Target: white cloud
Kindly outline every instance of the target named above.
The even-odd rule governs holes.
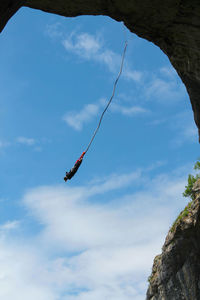
[[[70,111],[66,113],[63,117],[63,119],[67,124],[69,126],[78,131],[81,131],[84,125],[85,124],[90,122],[100,113],[102,113],[108,102],[108,100],[102,99],[99,100],[99,101],[94,104],[88,104],[84,106],[82,110],[78,111]],[[112,102],[110,107],[109,108],[110,111],[120,113],[125,116],[133,116],[141,114],[145,114],[149,112],[149,110],[139,106],[124,106],[124,105],[113,102]]]
[[[124,115],[129,116],[133,116],[138,115],[145,114],[149,112],[148,110],[142,107],[138,106],[125,106],[118,104],[113,103],[111,107],[111,110],[114,112],[119,112]]]
[[[135,70],[131,69],[129,62],[127,62],[127,58],[125,58],[124,67],[122,74],[122,76],[128,80],[132,80],[137,83],[140,89],[142,89],[140,93],[144,99],[150,99],[155,100],[163,104],[175,103],[186,97],[186,92],[185,87],[178,76],[175,70],[172,66],[166,66],[159,69],[153,73],[150,71],[143,71]],[[120,68],[121,60],[121,55],[105,47],[103,42],[103,38],[98,35],[92,35],[88,33],[72,33],[62,42],[66,50],[72,52],[80,57],[84,59],[91,60],[101,63],[107,66],[110,71],[116,74]]]
[[[128,80],[132,80],[141,86],[142,90],[141,94],[143,94],[145,99],[152,99],[164,104],[174,103],[182,99],[186,94],[185,88],[184,86],[178,77],[175,70],[171,66],[167,67],[163,67],[159,69],[156,73],[148,72],[147,71],[143,72],[136,70],[132,70],[129,64],[125,58],[124,71],[123,69],[122,76]],[[75,54],[84,59],[91,60],[102,63],[108,67],[111,72],[117,73],[120,67],[121,61],[121,55],[109,49],[106,49],[103,43],[103,39],[99,36],[92,35],[88,33],[72,33],[62,42],[66,50]]]
[[[186,92],[184,85],[178,77],[175,69],[171,66],[164,66],[154,72],[148,71],[133,70],[126,55],[124,64],[124,68],[122,73],[122,77],[128,80],[132,80],[138,84],[140,84],[139,88],[142,88],[140,95],[145,99],[150,99],[158,101],[160,103],[165,104],[174,103],[184,98],[185,98]],[[66,51],[70,52],[85,60],[89,60],[103,64],[108,68],[110,72],[117,74],[119,70],[121,62],[121,54],[115,52],[105,46],[104,40],[101,34],[94,35],[87,32],[80,32],[74,31],[66,37],[62,30],[58,30],[59,24],[54,24],[52,27],[52,33],[51,37],[57,37],[59,31],[60,41],[62,38],[62,43]]]
[[[155,101],[155,100],[161,103],[166,105],[174,103],[181,100],[186,97],[186,91],[185,87],[178,76],[176,72],[172,66],[166,66],[159,69],[155,72],[154,73],[150,72],[146,72],[144,94],[147,99],[151,99]]]
[[[154,73],[147,71],[143,72],[136,70],[132,70],[129,63],[126,57],[125,61],[122,76],[128,80],[132,80],[138,84],[140,84],[140,88],[142,88],[141,94],[144,94],[143,98],[148,99],[152,99],[157,101],[163,104],[167,104],[176,102],[180,100],[185,97],[186,93],[185,87],[181,81],[178,77],[175,70],[170,66],[166,66],[159,69]],[[88,33],[72,33],[62,42],[66,50],[75,54],[84,59],[91,60],[97,62],[102,63],[108,67],[111,72],[117,73],[120,67],[121,61],[121,55],[109,49],[106,49],[103,43],[103,39],[99,36],[92,35]]]
[[[180,200],[185,183],[183,171],[168,175],[164,174],[153,178],[149,177],[149,171],[138,170],[127,174],[114,174],[84,186],[73,187],[69,186],[45,186],[28,190],[24,196],[23,202],[29,214],[40,227],[37,234],[28,237],[11,239],[4,235],[2,239],[0,230],[0,298],[7,300],[17,299],[24,300],[28,299],[55,300],[95,300],[108,299],[115,300],[144,299],[147,286],[147,278],[150,272],[154,256],[160,252],[164,237],[173,218],[184,204]],[[13,228],[17,225],[15,221],[2,225],[2,228]],[[112,197],[109,191],[121,190],[119,198]],[[102,201],[98,197],[106,197],[108,201]],[[132,188],[127,195],[126,187]],[[137,191],[134,191],[133,186],[137,187]]]
[[[98,36],[92,35],[88,33],[83,33],[77,34],[73,33],[63,41],[63,44],[66,50],[72,52],[77,55],[85,59],[89,60],[93,60],[104,64],[108,67],[111,72],[116,72],[117,69],[119,69],[120,61],[121,60],[120,55],[119,55],[108,49],[104,49],[102,39]]]
[[[46,144],[52,142],[44,138],[37,140],[33,138],[28,138],[23,136],[19,136],[13,141],[12,142],[0,141],[0,150],[1,150],[10,146],[13,146],[17,144],[26,146],[31,147],[33,147],[33,150],[37,152],[41,152],[43,150],[42,146],[39,145],[42,144]]]
[[[85,106],[84,106],[82,110],[78,112],[72,111],[69,112],[64,115],[63,120],[70,126],[74,129],[79,131],[82,130],[83,124],[92,121],[93,118],[97,115],[99,111],[100,103],[96,103],[98,104],[88,104]]]
[[[63,33],[62,24],[59,22],[57,22],[53,24],[48,24],[46,27],[45,34],[49,36],[49,37],[53,39],[57,38],[61,38],[63,37]]]
[[[89,59],[94,58],[96,54],[97,54],[101,47],[100,41],[99,38],[94,36],[87,33],[82,33],[78,35],[77,35],[74,33],[73,32],[70,36],[63,41],[63,44],[66,50],[71,51],[78,55],[87,59]]]
[[[19,221],[8,221],[4,224],[0,225],[0,229],[1,233],[3,231],[7,231],[14,230],[18,228],[20,223]]]
[[[90,185],[90,189],[88,190],[87,188],[87,196],[92,196],[98,194],[103,194],[106,192],[110,191],[124,188],[128,186],[136,180],[139,180],[137,179],[141,178],[141,172],[142,171],[138,170],[137,171],[126,174],[116,174],[112,174],[108,176],[96,181],[91,183]]]
[[[122,56],[109,49],[105,48],[102,37],[99,35],[92,35],[88,33],[82,33],[78,34],[73,32],[62,42],[66,50],[72,52],[80,57],[88,60],[92,60],[97,62],[102,63],[107,66],[110,71],[115,73],[119,70],[121,62]],[[140,82],[142,78],[143,74],[142,72],[135,70],[131,70],[127,62],[125,62],[123,74],[124,78],[138,82]]]
[[[185,97],[185,93],[186,94],[184,85],[180,82],[181,83],[177,83],[176,80],[168,80],[157,77],[153,78],[155,79],[149,81],[147,88],[145,88],[145,94],[147,99],[151,98],[152,100],[156,100],[164,104],[168,104],[170,103],[177,102],[177,100],[180,100]]]
[[[112,238],[114,244],[118,244],[126,239],[126,234],[122,234],[123,226],[118,218],[119,211],[113,211],[100,205],[91,205],[86,201],[98,194],[102,195],[107,192],[128,186],[140,177],[140,171],[127,174],[113,175],[99,183],[76,189],[50,188],[43,188],[35,189],[25,196],[25,203],[30,207],[32,212],[39,218],[41,223],[50,224],[46,228],[45,234],[47,238],[51,234],[51,230],[56,233],[57,245],[64,243],[68,250],[79,251],[83,248],[94,247],[109,244]],[[43,215],[44,211],[46,211],[46,215],[45,220],[40,219]],[[47,206],[52,208],[47,210]],[[80,230],[82,233],[80,236]],[[41,196],[43,200],[41,201]]]
[[[27,300],[25,299],[34,300],[36,299],[41,300],[56,300],[56,293],[49,288],[50,282],[50,273],[45,264],[45,259],[41,259],[41,258],[33,248],[27,247],[25,243],[20,245],[12,242],[12,241],[0,238],[0,263],[1,267],[0,274],[0,298],[6,300],[10,300],[14,299],[19,300]],[[45,275],[49,275],[46,279]]]
[[[29,146],[32,146],[36,144],[36,140],[32,138],[29,138],[21,136],[16,139],[17,143]]]
[[[123,73],[126,78],[134,81],[140,83],[144,75],[141,71],[131,70],[130,71],[128,67],[129,66],[125,67],[124,73]]]

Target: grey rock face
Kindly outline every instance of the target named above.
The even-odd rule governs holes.
[[[0,5],[0,33],[9,19],[22,5],[32,8],[39,9],[48,12],[70,17],[81,15],[107,15],[118,21],[123,21],[129,30],[137,35],[150,41],[157,45],[166,54],[181,78],[186,87],[189,94],[194,114],[194,118],[200,134],[200,40],[200,0],[166,0],[164,1],[156,0],[88,0],[13,0],[1,0]]]
[[[162,254],[155,258],[151,275],[149,279],[150,284],[147,293],[147,300],[200,300],[200,180],[198,180],[195,185],[194,190],[196,198],[185,209],[179,216],[170,230],[168,234],[162,250]]]

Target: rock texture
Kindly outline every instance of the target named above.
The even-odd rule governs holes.
[[[63,16],[72,17],[80,15],[107,15],[118,21],[123,21],[129,30],[135,33],[139,36],[148,40],[154,43],[162,49],[169,59],[181,78],[185,85],[189,94],[194,114],[194,118],[200,134],[200,42],[200,0],[164,0],[166,1],[157,0],[73,0],[1,0],[0,5],[0,33],[9,19],[22,5],[32,8],[39,9],[48,12],[58,14]]]
[[[154,261],[152,273],[149,279],[150,284],[147,293],[146,300],[196,300],[200,299],[200,178],[194,186],[193,190],[195,195],[195,200],[189,203],[183,212],[179,216],[173,225],[168,234],[162,250],[162,254],[157,256]]]

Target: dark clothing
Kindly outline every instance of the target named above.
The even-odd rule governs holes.
[[[85,150],[80,157],[76,162],[73,168],[68,172],[66,172],[66,176],[64,178],[65,182],[69,179],[70,179],[74,176],[81,164],[84,156],[86,154]]]
[[[72,169],[68,172],[66,172],[66,175],[64,179],[66,182],[69,178],[69,181],[75,174],[80,166],[82,162],[82,158],[78,160],[77,160],[75,164]]]

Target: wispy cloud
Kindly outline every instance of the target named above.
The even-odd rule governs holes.
[[[75,54],[84,59],[91,60],[101,63],[108,67],[109,70],[116,73],[119,69],[121,61],[121,55],[105,47],[102,36],[98,35],[92,35],[88,33],[77,33],[73,32],[62,42],[66,50]],[[143,73],[137,70],[132,70],[126,60],[123,73],[124,78],[138,82],[140,82],[143,76]]]
[[[121,101],[113,102],[110,108],[110,111],[123,114],[125,116],[135,116],[149,113],[151,111],[145,106],[148,106],[148,102],[153,101],[163,105],[177,105],[177,102],[187,97],[186,89],[172,66],[165,66],[158,69],[153,72],[148,70],[142,71],[132,69],[126,57],[123,73],[124,78],[128,80],[132,80],[137,83],[137,89],[134,97],[140,100],[140,105],[131,103],[127,105]],[[76,31],[69,33],[67,37],[63,34],[59,36],[55,31],[57,32],[59,26],[57,25],[52,30],[54,35],[58,36],[66,51],[75,55],[85,60],[91,61],[102,64],[108,68],[110,72],[114,72],[116,74],[118,72],[121,60],[121,54],[115,52],[107,47],[103,37],[100,33],[92,34],[85,32]],[[66,123],[79,132],[87,122],[91,122],[100,112],[103,107],[102,103],[97,102],[92,104],[88,104],[79,111],[67,112],[63,118]],[[180,130],[182,134],[173,144],[178,146],[182,144],[187,140],[192,140],[196,135],[196,129],[194,125],[188,125]],[[152,121],[151,124],[157,125],[166,123],[166,116],[159,120]]]
[[[171,66],[164,66],[154,72],[146,70],[142,71],[133,69],[130,62],[126,56],[122,77],[133,81],[140,85],[139,88],[142,89],[140,93],[144,99],[156,101],[165,105],[171,104],[181,100],[185,97],[186,91],[184,86],[173,67]],[[52,38],[59,38],[67,52],[75,55],[85,60],[88,60],[103,64],[109,69],[109,71],[116,74],[119,69],[121,61],[121,53],[117,53],[106,46],[103,35],[101,33],[93,34],[86,32],[74,31],[66,35],[58,22],[48,26],[47,31]]]
[[[111,111],[116,112],[118,112],[122,114],[122,115],[129,116],[133,116],[138,115],[145,114],[149,112],[150,111],[142,107],[138,106],[126,106],[119,104],[113,103],[111,109]]]
[[[63,41],[63,44],[66,50],[74,53],[86,59],[92,59],[103,60],[103,56],[102,59],[99,52],[102,46],[99,37],[91,35],[87,33],[82,33],[78,34],[72,33],[68,38]]]
[[[98,114],[100,106],[100,103],[96,103],[98,104],[87,104],[87,105],[83,107],[83,109],[78,112],[76,111],[71,111],[67,113],[63,116],[63,120],[70,126],[74,129],[78,131],[82,130],[83,124],[87,123],[93,120],[94,117]]]
[[[7,232],[11,230],[16,230],[19,226],[20,222],[18,221],[7,221],[7,222],[1,225],[0,224],[0,229],[1,233],[6,231]]]
[[[161,67],[163,68],[159,69],[157,73],[151,74],[147,74],[146,85],[144,92],[146,99],[150,99],[155,100],[163,104],[167,105],[170,103],[176,103],[176,102],[181,100],[181,99],[185,98],[186,92],[184,85],[178,77],[175,71],[172,67]]]
[[[32,138],[29,138],[21,136],[17,138],[16,141],[17,143],[22,144],[28,146],[34,146],[36,144],[36,140]]]
[[[152,100],[156,100],[164,104],[168,104],[173,101],[175,102],[185,97],[185,89],[182,83],[178,84],[175,82],[171,80],[166,80],[156,77],[158,78],[156,78],[150,82],[145,92],[146,96],[147,99],[151,98]]]
[[[103,111],[108,102],[108,99],[107,101],[103,98],[94,104],[88,104],[83,107],[80,111],[70,111],[66,113],[63,117],[63,119],[67,124],[69,126],[78,131],[81,131],[84,125],[85,124],[91,122],[99,113]],[[113,104],[109,108],[111,112],[115,112],[120,113],[125,116],[134,116],[148,113],[150,111],[140,106],[129,106],[116,103],[111,103]]]
[[[43,146],[46,144],[51,142],[51,141],[45,138],[40,138],[38,139],[32,138],[21,136],[20,136],[15,139],[15,144],[16,144],[27,147],[29,149],[31,149],[36,152],[40,152],[43,151]]]
[[[67,35],[60,23],[54,23],[56,24],[51,24],[46,27],[45,33],[50,37],[61,41],[66,51],[74,54],[84,59],[88,60],[92,60],[103,64],[108,67],[111,72],[116,72],[119,68],[121,59],[121,55],[105,47],[104,39],[101,33],[91,34],[87,32],[83,32],[73,31],[70,34],[68,31]],[[127,77],[137,81],[140,77],[140,72],[129,70],[127,73]]]
[[[95,183],[91,184],[87,194],[87,196],[92,196],[97,194],[101,194],[114,190],[116,190],[124,188],[128,186],[136,180],[139,181],[137,180],[141,179],[141,170],[136,170],[138,171],[131,172],[127,174],[121,174],[119,177],[119,174],[112,174],[107,177],[103,178]]]
[[[50,141],[44,138],[39,139],[37,140],[33,138],[21,136],[20,136],[11,141],[12,142],[2,141],[0,139],[0,150],[2,150],[5,148],[13,146],[11,147],[13,147],[17,145],[26,146],[24,147],[29,147],[35,151],[37,152],[41,152],[43,150],[42,145],[49,143]]]
[[[140,83],[142,80],[144,76],[144,73],[140,71],[136,70],[138,71],[134,70],[130,70],[127,64],[125,64],[125,69],[123,73],[126,78],[127,79],[132,80],[138,83]]]
[[[59,22],[55,22],[57,23],[49,24],[46,26],[45,34],[51,38],[51,39],[62,38],[63,38],[63,33],[62,24]]]
[[[125,59],[125,63],[123,73],[123,77],[129,80],[133,80],[139,84],[145,99],[150,99],[155,100],[163,104],[167,104],[179,101],[186,95],[186,91],[184,86],[181,81],[178,77],[175,70],[171,67],[164,67],[160,68],[157,72],[153,73],[148,71],[142,72],[138,70],[134,70],[130,68],[130,64]],[[121,61],[121,55],[109,49],[105,48],[102,37],[89,34],[90,33],[72,33],[62,42],[66,50],[75,54],[84,59],[88,60],[92,60],[97,62],[102,63],[107,66],[110,71],[116,73],[119,68]]]

